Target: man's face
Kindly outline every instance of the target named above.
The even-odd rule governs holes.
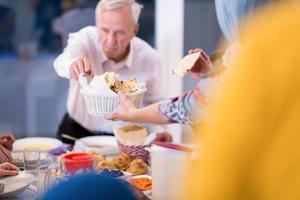
[[[100,14],[100,22],[97,26],[98,31],[100,35],[100,41],[103,51],[108,58],[117,61],[119,61],[123,59],[127,56],[129,44],[131,40],[136,34],[138,29],[138,25],[133,23],[131,15],[131,11],[130,6],[125,6],[121,8],[114,10],[102,10]]]

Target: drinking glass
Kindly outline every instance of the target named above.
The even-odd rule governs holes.
[[[23,150],[24,162],[24,167],[25,171],[32,174],[36,177],[38,176],[40,167],[40,149],[38,148],[27,148]]]

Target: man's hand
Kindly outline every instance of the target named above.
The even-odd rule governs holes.
[[[5,134],[1,134],[0,137],[0,144],[6,148],[6,149],[11,150],[12,150],[12,144],[14,143],[15,139],[14,135],[10,133],[3,133]]]
[[[12,160],[12,157],[10,151],[9,153],[9,149],[8,151],[4,146],[0,145],[0,163],[9,162],[13,161]]]
[[[78,80],[78,78],[81,73],[91,76],[93,75],[90,62],[87,58],[79,58],[72,63],[70,67],[70,72],[71,78]]]
[[[197,48],[195,49],[193,49],[189,50],[188,54],[197,53],[195,52],[200,52],[200,56],[191,70],[195,79],[198,80],[200,79],[200,75],[201,73],[205,74],[211,71],[213,67],[213,65],[210,60],[206,53],[201,49]]]
[[[120,102],[120,103],[114,111],[110,114],[104,117],[108,120],[113,120],[113,121],[117,120],[128,121],[134,121],[138,120],[134,118],[134,113],[136,110],[137,109],[133,103],[121,92],[119,92]]]
[[[6,176],[10,176],[17,175],[19,171],[19,169],[15,166],[7,162],[0,164],[0,177]]]

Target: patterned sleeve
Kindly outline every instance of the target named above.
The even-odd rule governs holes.
[[[198,119],[198,117],[202,114],[200,102],[199,104],[199,95],[200,95],[198,90],[194,90],[184,94],[181,96],[163,100],[159,103],[158,110],[161,116],[166,117],[169,121],[171,123],[176,123],[185,124],[187,123],[192,124],[197,123]]]

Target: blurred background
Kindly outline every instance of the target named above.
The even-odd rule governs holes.
[[[88,25],[94,25],[94,10],[98,0],[0,0],[0,128],[0,132],[14,132],[17,137],[34,136],[55,136],[57,126],[66,110],[66,101],[68,85],[68,81],[57,76],[52,65],[55,58],[64,48],[68,34]],[[165,61],[166,69],[171,69],[176,62],[192,48],[200,47],[210,54],[215,51],[222,37],[216,18],[214,0],[139,0],[144,6],[140,20],[140,29],[138,36],[145,40],[158,49]],[[177,85],[165,86],[170,88],[170,96],[175,95],[193,88],[194,83],[191,77],[187,77],[182,80],[176,80]],[[175,128],[180,132],[181,128]],[[172,32],[171,27],[175,27]],[[168,48],[163,48],[165,44]]]

